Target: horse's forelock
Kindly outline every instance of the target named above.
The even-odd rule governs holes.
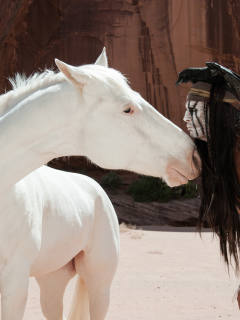
[[[114,69],[92,64],[93,65],[84,65],[80,67],[79,71],[81,71],[87,74],[92,78],[94,79],[94,78],[101,82],[104,86],[111,87],[119,88],[125,90],[123,89],[129,88],[128,79],[120,72]]]

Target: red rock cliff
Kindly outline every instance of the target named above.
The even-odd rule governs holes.
[[[51,67],[54,63],[54,58],[58,58],[70,64],[77,65],[94,62],[105,45],[111,67],[118,69],[129,77],[133,89],[139,92],[146,99],[160,112],[180,127],[185,128],[183,121],[185,99],[188,85],[178,88],[174,87],[179,71],[191,66],[205,66],[205,61],[216,61],[240,74],[240,2],[236,0],[129,0],[122,1],[107,0],[1,0],[0,5],[0,85],[2,89],[8,87],[6,78],[16,72],[24,72],[28,75],[40,68]]]

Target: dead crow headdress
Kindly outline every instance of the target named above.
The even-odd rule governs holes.
[[[240,187],[236,164],[236,159],[238,151],[237,146],[240,129],[240,76],[230,70],[223,67],[216,63],[208,62],[206,68],[190,68],[186,69],[180,73],[176,86],[181,83],[192,82],[193,85],[188,94],[187,101],[204,101],[204,109],[205,123],[201,124],[197,116],[197,110],[193,107],[189,108],[193,120],[193,113],[194,113],[203,133],[207,135],[207,142],[197,139],[195,141],[199,153],[202,161],[201,205],[199,215],[198,228],[201,233],[201,228],[207,220],[214,233],[218,235],[220,240],[220,250],[228,267],[232,257],[234,258],[237,273],[239,269],[240,231],[240,221],[239,217],[240,207]]]

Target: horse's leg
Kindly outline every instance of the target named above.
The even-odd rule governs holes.
[[[76,274],[75,268],[72,260],[68,264],[61,268],[55,271],[48,274],[41,276],[35,278],[38,283],[40,288],[40,299],[42,311],[47,320],[62,320],[66,318],[63,315],[63,297],[66,287],[68,283]]]
[[[75,258],[75,268],[78,274],[84,281],[77,281],[77,285],[70,314],[69,320],[87,320],[87,310],[88,306],[86,303],[87,292],[88,292],[90,312],[90,320],[104,320],[109,306],[110,298],[110,287],[118,264],[119,248],[119,227],[115,212],[111,204],[107,202],[104,207],[100,204],[98,204],[96,209],[93,229],[93,233],[85,250],[80,252]],[[85,282],[87,290],[83,287]]]
[[[27,300],[29,283],[30,267],[30,263],[26,259],[19,255],[15,255],[7,262],[1,270],[0,278],[1,290],[1,303],[2,307],[1,314],[1,320],[20,320],[23,318],[24,312],[26,305]]]
[[[110,301],[110,289],[113,277],[116,270],[117,260],[115,266],[111,261],[113,257],[109,258],[109,264],[100,262],[93,259],[90,261],[89,257],[82,251],[75,259],[76,269],[79,275],[83,279],[82,284],[80,281],[76,284],[84,286],[83,280],[85,283],[88,294],[89,300],[89,307],[90,315],[90,320],[104,320],[107,313]],[[87,316],[80,318],[82,320],[88,320]],[[78,320],[74,317],[70,317],[69,320]],[[81,292],[78,287],[76,292]],[[77,302],[75,297],[75,303]]]

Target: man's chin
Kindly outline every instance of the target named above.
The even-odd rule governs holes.
[[[199,139],[205,141],[207,141],[207,137],[202,135],[203,134],[196,135],[196,132],[192,131],[189,131],[189,134],[192,139]]]
[[[189,132],[190,137],[194,139],[198,138],[195,131],[194,133],[192,130],[188,130]]]

